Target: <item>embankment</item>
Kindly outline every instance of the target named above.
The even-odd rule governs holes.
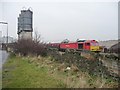
[[[33,56],[29,56],[23,57],[16,55],[10,55],[10,56],[7,62],[4,64],[3,69],[3,78],[2,76],[3,82],[3,88],[113,88],[118,86],[118,82],[115,81],[110,78],[106,78],[108,79],[102,77],[96,76],[89,74],[89,72],[83,70],[83,67],[82,69],[78,68],[75,64],[71,64],[71,66],[69,66],[67,62],[62,62],[56,61],[56,58],[49,56],[44,57],[38,56],[39,57]],[[64,56],[63,60],[64,59],[66,58],[70,59],[69,58]],[[97,67],[92,66],[95,68]],[[81,59],[83,59],[82,57]]]

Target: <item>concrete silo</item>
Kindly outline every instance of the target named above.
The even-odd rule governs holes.
[[[32,28],[33,24],[32,26],[33,22],[32,20],[33,14],[33,12],[32,11],[28,9],[29,10],[21,10],[21,14],[19,14],[18,21],[18,30],[17,35],[18,33],[18,39],[32,39],[33,26]]]

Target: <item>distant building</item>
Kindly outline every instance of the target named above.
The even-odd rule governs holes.
[[[5,36],[1,37],[0,38],[0,43],[7,43],[7,37]],[[18,41],[12,37],[8,36],[8,43],[12,43]]]
[[[18,33],[18,39],[32,39],[33,26],[32,28],[33,24],[32,26],[33,22],[32,20],[33,14],[33,12],[32,11],[28,9],[29,10],[21,10],[21,14],[19,14],[18,21],[18,30],[17,35]]]
[[[119,55],[120,51],[120,42],[118,42],[118,43],[110,47],[110,52],[114,53],[118,53]]]

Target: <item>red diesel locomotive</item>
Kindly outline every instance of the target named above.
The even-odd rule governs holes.
[[[90,51],[99,52],[100,51],[100,47],[98,42],[95,40],[83,40],[75,42],[59,43],[52,43],[48,45],[52,48],[58,48],[60,50],[67,50],[65,49],[70,50],[86,50]]]

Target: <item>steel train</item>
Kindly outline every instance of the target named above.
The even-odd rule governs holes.
[[[78,40],[80,41],[72,42],[68,42],[54,43],[50,43],[47,45],[51,48],[56,48],[63,51],[67,50],[71,50],[78,51],[76,50],[80,51],[78,50],[83,50],[95,52],[100,52],[101,50],[100,46],[99,45],[98,41],[94,40]]]

